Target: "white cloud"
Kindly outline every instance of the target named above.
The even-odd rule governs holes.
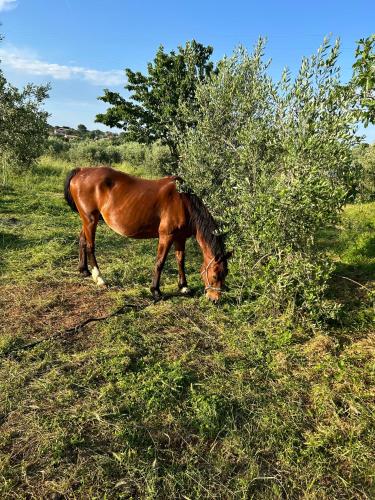
[[[0,0],[0,12],[3,11],[10,10],[16,7],[17,5],[17,1],[15,0]]]
[[[93,85],[104,86],[119,85],[123,83],[125,79],[124,72],[119,70],[102,71],[73,65],[64,65],[46,62],[38,58],[33,54],[29,52],[20,50],[12,47],[0,48],[0,59],[4,65],[18,71],[32,75],[44,75],[59,80],[69,80],[75,78],[82,79]],[[3,0],[0,0],[0,5]]]

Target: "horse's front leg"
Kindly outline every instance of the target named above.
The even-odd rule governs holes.
[[[181,240],[174,241],[176,259],[178,267],[178,271],[179,277],[178,282],[178,286],[182,294],[189,294],[190,292],[189,287],[188,289],[187,282],[185,272],[185,246],[186,240],[185,239]]]
[[[173,237],[169,235],[160,235],[159,238],[156,264],[154,270],[151,288],[151,292],[155,301],[159,300],[161,299],[160,284],[160,279],[161,273],[163,268],[169,251],[173,241]]]

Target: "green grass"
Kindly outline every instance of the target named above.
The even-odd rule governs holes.
[[[337,319],[324,327],[296,324],[287,313],[280,317],[260,317],[249,322],[249,314],[226,299],[218,309],[202,298],[199,271],[200,257],[192,241],[188,247],[187,272],[196,296],[188,298],[176,296],[177,275],[172,254],[162,278],[162,288],[171,294],[169,299],[153,305],[149,296],[149,283],[157,242],[126,240],[100,224],[96,251],[108,289],[98,289],[90,279],[82,279],[76,274],[79,218],[67,208],[62,197],[62,183],[69,165],[45,159],[33,173],[16,177],[1,191],[0,214],[1,271],[2,277],[1,309],[5,314],[0,341],[0,498],[244,498],[371,498],[375,496],[374,478],[375,420],[375,355],[373,298],[375,259],[374,236],[375,204],[347,206],[341,227],[323,233],[322,238],[337,266],[329,297],[341,305]],[[89,326],[75,335],[66,335],[14,353],[18,347],[70,327],[91,316],[108,314],[126,301],[144,308]]]

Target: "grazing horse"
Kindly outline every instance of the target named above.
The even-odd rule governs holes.
[[[220,297],[227,272],[227,260],[230,256],[230,252],[226,253],[223,238],[216,233],[217,225],[207,209],[196,195],[178,192],[176,185],[177,176],[171,176],[156,180],[148,180],[129,175],[108,167],[101,166],[96,168],[78,168],[69,173],[66,180],[64,193],[66,201],[72,209],[78,212],[82,221],[82,228],[79,241],[79,271],[86,276],[90,275],[88,263],[91,267],[91,275],[97,285],[104,285],[95,256],[95,235],[98,221],[101,217],[110,228],[121,235],[139,239],[158,238],[157,258],[152,280],[151,291],[155,300],[161,299],[161,294],[159,286],[161,273],[170,248],[174,243],[179,275],[178,285],[181,293],[188,293],[184,266],[185,256],[185,243],[187,238],[194,236],[202,250],[203,260],[201,272],[207,297],[216,303]]]

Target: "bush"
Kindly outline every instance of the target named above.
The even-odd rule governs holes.
[[[50,136],[47,141],[45,153],[55,158],[67,159],[69,151],[72,145],[67,141],[57,137]]]
[[[126,162],[135,167],[143,166],[146,172],[154,176],[170,175],[173,170],[173,164],[171,154],[168,147],[162,145],[158,142],[151,145],[147,145],[134,142],[113,143],[106,140],[91,140],[68,142],[56,137],[49,137],[45,153],[57,159],[62,159],[70,161],[76,164],[89,165],[109,164]]]
[[[68,152],[68,157],[70,161],[76,164],[94,165],[119,163],[122,161],[122,157],[121,153],[117,147],[111,145],[108,141],[104,140],[90,141],[86,141],[78,142],[71,146]]]
[[[161,142],[157,142],[147,147],[145,157],[145,162],[148,169],[155,175],[161,176],[170,175],[175,172],[175,163],[170,152],[170,149],[166,146],[159,143]]]
[[[134,166],[139,166],[144,164],[145,160],[146,152],[149,146],[135,142],[126,142],[117,147],[122,157],[122,160],[127,162]]]
[[[375,199],[375,144],[369,145],[365,144],[354,149],[354,154],[362,170],[362,177],[358,187],[358,199],[363,202],[374,201]]]
[[[336,64],[339,48],[338,42],[331,48],[326,40],[315,56],[303,59],[299,73],[293,82],[288,71],[284,72],[280,81],[275,83],[267,73],[268,63],[263,62],[264,43],[261,39],[251,55],[241,48],[231,57],[220,61],[218,75],[213,76],[209,83],[201,85],[197,91],[198,113],[196,117],[197,126],[188,132],[182,143],[180,173],[187,183],[206,203],[227,233],[228,244],[235,248],[235,258],[231,270],[233,289],[238,301],[243,301],[247,297],[258,297],[261,304],[269,304],[268,297],[272,298],[274,309],[282,310],[291,305],[319,317],[322,309],[322,297],[328,277],[325,259],[316,252],[314,240],[319,229],[326,225],[335,223],[342,207],[358,181],[358,170],[352,158],[352,148],[357,142],[353,123],[352,98],[349,92],[340,90],[339,71]]]
[[[123,160],[129,163],[133,166],[145,166],[148,171],[153,175],[170,175],[174,168],[172,157],[169,148],[158,141],[151,145],[147,145],[134,142],[126,142],[117,147],[120,152]]]

